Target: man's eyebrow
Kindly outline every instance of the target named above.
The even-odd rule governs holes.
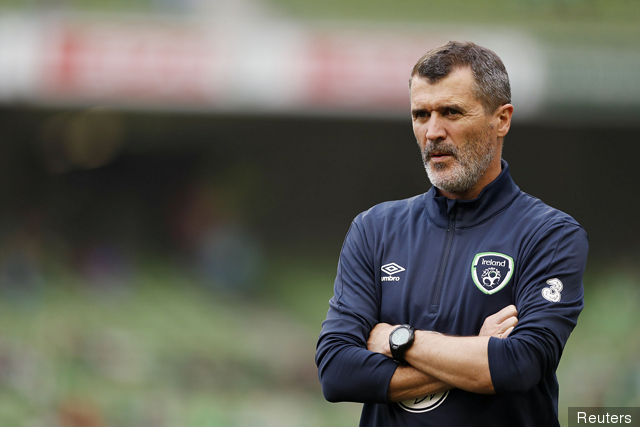
[[[450,109],[456,110],[460,112],[465,112],[466,108],[462,105],[457,103],[451,103],[449,104],[445,104],[438,107],[438,110],[441,111],[445,110]]]

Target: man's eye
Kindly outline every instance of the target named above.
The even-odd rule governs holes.
[[[445,110],[445,114],[449,116],[453,115],[457,115],[461,114],[461,112],[453,108],[448,108]]]
[[[418,119],[419,118],[424,118],[429,116],[428,112],[424,111],[417,111],[415,112],[414,113],[414,118]]]

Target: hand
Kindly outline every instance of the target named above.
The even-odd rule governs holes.
[[[506,338],[518,323],[517,310],[513,304],[505,307],[496,313],[487,317],[482,325],[479,336],[491,336],[499,338]]]
[[[397,325],[396,326],[385,323],[378,323],[371,331],[367,343],[367,349],[371,351],[383,354],[389,357],[392,357],[389,345],[389,335]]]

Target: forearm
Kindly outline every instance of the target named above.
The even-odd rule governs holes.
[[[405,355],[405,359],[409,364],[422,372],[439,380],[445,384],[471,392],[489,394],[494,393],[488,362],[488,336],[466,337],[447,336],[427,331],[416,331],[414,344],[409,348]]]
[[[332,334],[321,334],[317,349],[316,358],[323,394],[327,400],[333,402],[344,401],[384,403],[388,402],[388,388],[391,379],[398,365],[388,358],[368,351],[360,346],[349,342],[346,338]]]
[[[418,370],[411,366],[399,366],[394,373],[389,385],[388,396],[390,401],[396,402],[420,397],[432,393],[439,393],[451,389],[452,387],[432,376]]]
[[[457,388],[478,393],[495,393],[489,367],[488,352],[488,342],[490,337],[506,338],[518,322],[516,306],[509,305],[485,319],[478,337],[452,337],[433,332],[416,330],[414,343],[403,356],[410,366],[401,366],[396,369],[389,384],[388,397],[393,401],[422,396],[429,393],[441,392],[451,388]],[[391,357],[389,335],[396,326],[385,323],[379,323],[371,330],[366,347],[371,351]]]

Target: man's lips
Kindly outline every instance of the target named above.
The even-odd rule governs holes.
[[[430,159],[442,159],[453,156],[453,154],[448,152],[433,152],[428,155],[429,160]]]

